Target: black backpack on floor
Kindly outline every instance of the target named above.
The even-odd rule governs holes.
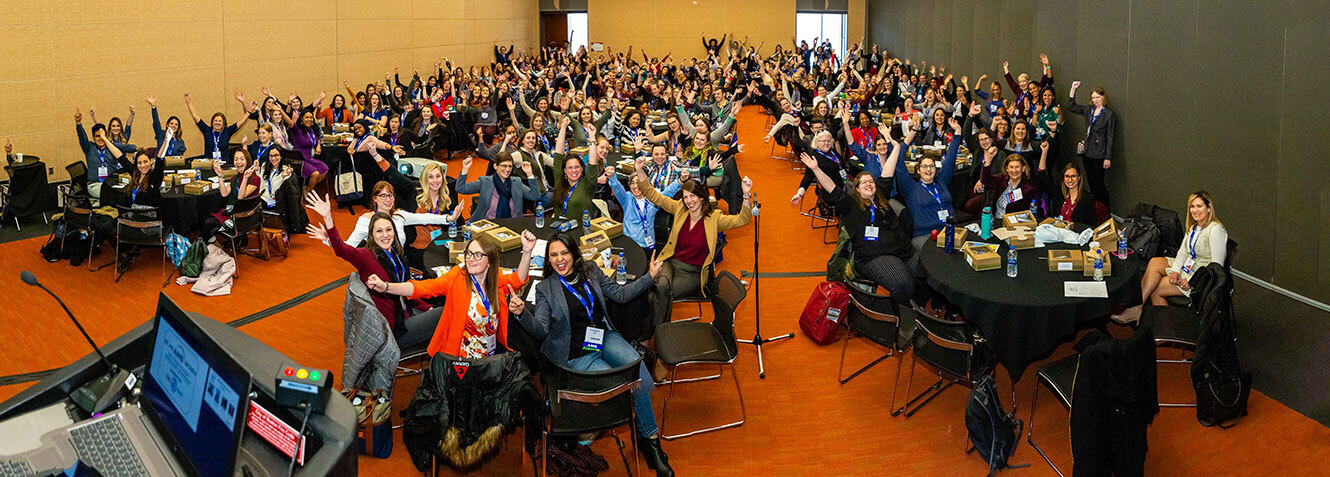
[[[1013,468],[1028,467],[1029,464],[1009,465],[1008,460],[1017,447],[1024,423],[1004,410],[1000,401],[994,378],[990,375],[984,375],[975,382],[965,409],[965,421],[971,443],[985,461],[989,463],[989,477],[1004,468]]]

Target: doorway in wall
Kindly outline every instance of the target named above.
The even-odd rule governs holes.
[[[844,13],[798,12],[796,16],[796,36],[798,41],[807,42],[811,48],[815,49],[818,44],[829,42],[838,59],[843,58],[847,44],[848,22],[848,15]]]

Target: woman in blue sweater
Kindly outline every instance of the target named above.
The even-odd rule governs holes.
[[[181,122],[179,118],[175,116],[168,117],[164,129],[159,117],[155,97],[150,95],[145,99],[151,108],[154,132],[158,151],[166,151],[162,156],[183,156],[186,150],[186,145],[182,138]]]
[[[897,190],[904,199],[912,214],[914,228],[913,247],[917,250],[923,246],[932,230],[940,230],[948,217],[955,216],[949,185],[956,169],[955,165],[962,136],[960,124],[953,118],[948,122],[953,132],[948,148],[940,164],[930,157],[926,156],[920,160],[917,166],[919,177],[917,181],[909,174],[904,161],[897,161],[895,177]],[[912,138],[906,137],[906,144]]]

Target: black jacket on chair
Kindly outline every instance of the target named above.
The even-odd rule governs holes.
[[[1121,342],[1099,332],[1092,332],[1074,346],[1080,354],[1073,390],[1070,429],[1075,476],[1143,476],[1147,446],[1147,428],[1159,410],[1157,395],[1155,343],[1153,333],[1148,325],[1143,325],[1127,340]]]

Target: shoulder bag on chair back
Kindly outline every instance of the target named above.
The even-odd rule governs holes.
[[[839,337],[839,326],[849,303],[849,289],[844,283],[827,281],[821,283],[815,288],[806,305],[800,317],[799,322],[801,330],[816,343],[823,345],[834,343]]]
[[[356,171],[354,156],[348,158],[339,165],[339,172],[334,183],[334,190],[336,199],[339,203],[359,200],[364,196],[363,176]],[[344,172],[344,166],[349,163],[350,165],[350,172]]]

